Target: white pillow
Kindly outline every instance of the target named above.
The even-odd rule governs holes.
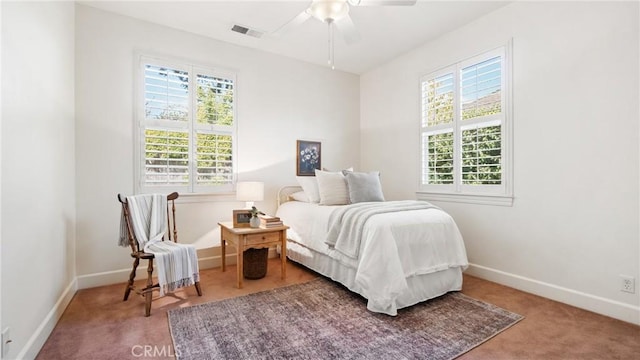
[[[345,177],[341,172],[330,172],[319,170],[315,170],[320,198],[320,205],[344,205],[349,204],[349,194]]]
[[[318,203],[320,200],[320,196],[319,192],[318,183],[315,176],[296,176],[298,183],[302,187],[304,192],[307,196],[310,202],[314,203]]]
[[[384,197],[381,186],[379,173],[377,170],[373,172],[366,173],[354,172],[345,172],[345,176],[348,188],[350,201],[352,203],[367,202],[380,201],[384,201]]]
[[[296,192],[289,195],[290,199],[301,202],[310,202],[310,200],[306,193],[303,191],[298,191],[300,192]]]

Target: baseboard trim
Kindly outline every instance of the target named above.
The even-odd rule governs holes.
[[[523,291],[603,315],[634,324],[640,325],[640,307],[593,295],[513,274],[490,268],[475,264],[469,264],[469,268],[464,273],[491,281]]]
[[[18,359],[35,359],[41,349],[50,335],[65,310],[71,301],[77,290],[77,280],[74,278],[71,282],[65,289],[55,304],[33,334],[28,340],[25,345],[16,357]]]
[[[127,269],[122,269],[90,274],[82,275],[77,276],[78,285],[78,289],[84,289],[121,283],[125,283],[129,277],[132,268],[125,268]],[[198,265],[200,269],[206,269],[221,266],[221,256],[213,256],[211,257],[203,257],[198,259]],[[136,279],[145,279],[146,277],[147,266],[146,261],[141,263],[136,272]],[[227,258],[227,263],[231,264],[231,263],[235,264],[235,254],[230,254],[226,256]]]
[[[77,276],[77,289],[83,289],[90,288],[121,283],[125,283],[127,280],[132,269],[130,268],[97,273],[82,275]],[[198,264],[200,269],[207,269],[221,267],[221,255],[213,255],[215,256],[203,257],[198,258]],[[141,263],[136,272],[136,279],[141,279],[146,278],[146,264]],[[236,264],[236,253],[232,253],[230,254],[226,254],[226,264]],[[277,254],[274,248],[269,248],[269,258],[277,256]]]

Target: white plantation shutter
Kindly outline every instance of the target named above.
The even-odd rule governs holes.
[[[502,105],[501,93],[502,83],[502,58],[498,56],[464,68],[461,71],[461,86],[460,84],[462,119],[464,120],[486,115],[500,113]]]
[[[144,182],[149,185],[188,185],[189,179],[189,133],[185,130],[180,130],[176,131],[157,128],[145,128],[145,141],[144,145],[145,151],[145,165]]]
[[[453,184],[454,178],[454,171],[453,133],[452,129],[442,132],[424,132],[422,136],[422,158],[423,163],[422,182],[430,184]]]
[[[499,122],[490,122],[486,123],[480,123],[471,127],[463,127],[462,132],[462,183],[473,185],[500,185],[502,181],[501,164],[501,127]]]
[[[197,177],[196,179],[197,185],[231,184],[233,182],[232,141],[232,136],[212,133],[199,132],[196,134],[197,140],[197,145],[196,149],[197,159]]]
[[[233,99],[234,87],[233,80],[198,74],[197,77],[198,95],[197,99],[198,107],[197,123],[202,123],[216,125],[231,125],[233,118]],[[205,96],[205,94],[211,94],[211,96]]]
[[[231,190],[234,180],[234,141],[236,137],[236,126],[234,102],[235,82],[233,74],[141,56],[143,102],[140,113],[139,159],[141,159],[137,174],[138,178],[139,192],[179,191],[184,192],[211,192]]]
[[[186,71],[148,64],[146,64],[144,74],[145,118],[150,119],[180,120],[184,121],[188,121],[189,97],[188,91],[189,83],[189,77]]]
[[[509,195],[511,188],[506,186],[508,169],[506,160],[508,145],[505,128],[508,107],[506,94],[507,80],[505,73],[507,48],[503,47],[453,65],[423,77],[421,81],[422,114],[421,123],[421,168],[420,191],[459,194],[480,194]]]
[[[455,115],[454,100],[455,78],[454,74],[455,68],[450,67],[422,79],[422,130],[421,141],[422,159],[421,184],[453,185],[454,181],[454,123]]]
[[[441,124],[446,124],[453,123],[454,117],[453,99],[454,81],[453,73],[447,73],[422,82],[422,111],[423,115],[422,122],[422,126],[433,126]]]
[[[502,159],[502,125],[504,118],[502,90],[504,86],[503,72],[504,54],[491,53],[468,60],[460,64],[459,96],[460,100],[460,139],[459,143],[461,163],[460,174],[461,189],[471,191],[478,187],[483,191],[489,191],[492,186],[496,192],[503,192]]]

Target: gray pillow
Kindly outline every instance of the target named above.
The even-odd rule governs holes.
[[[381,186],[379,172],[377,171],[366,173],[345,171],[345,174],[351,203],[381,201],[385,201]]]

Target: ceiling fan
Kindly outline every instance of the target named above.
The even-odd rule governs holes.
[[[312,17],[328,24],[328,31],[329,55],[328,64],[334,69],[333,35],[334,27],[338,28],[346,43],[350,45],[360,40],[360,35],[349,15],[350,6],[385,6],[389,5],[410,6],[415,4],[417,0],[316,0],[312,0],[310,6],[287,23],[275,31],[274,35],[278,36],[283,34],[302,24]]]

